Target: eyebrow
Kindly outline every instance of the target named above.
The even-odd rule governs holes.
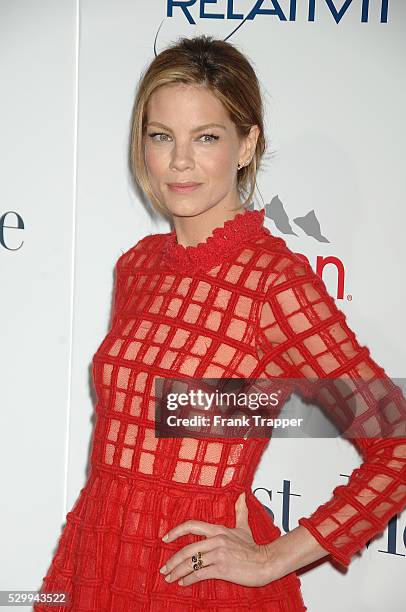
[[[192,133],[197,132],[210,127],[217,127],[226,130],[226,128],[224,125],[217,123],[209,123],[197,127],[191,130]],[[155,125],[160,127],[169,131],[173,131],[170,128],[159,122],[154,121],[147,123],[147,126],[151,125]]]

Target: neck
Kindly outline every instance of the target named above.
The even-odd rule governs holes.
[[[219,203],[201,212],[191,215],[180,215],[172,214],[174,227],[176,233],[177,243],[185,247],[191,246],[195,246],[205,241],[212,233],[215,228],[222,227],[227,220],[231,220],[238,214],[242,213],[245,209],[240,200],[232,205]]]

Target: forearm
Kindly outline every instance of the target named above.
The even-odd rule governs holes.
[[[327,550],[323,548],[310,532],[303,526],[299,526],[266,545],[266,553],[267,557],[266,566],[266,571],[270,581],[280,578],[291,572],[292,572],[330,554]]]

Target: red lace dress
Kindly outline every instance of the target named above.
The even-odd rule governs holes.
[[[69,592],[70,606],[51,608],[60,612],[198,611],[306,611],[295,571],[262,587],[246,587],[220,579],[206,579],[189,586],[167,583],[158,569],[179,549],[202,538],[189,533],[166,545],[161,538],[169,529],[191,518],[235,527],[235,501],[245,490],[250,525],[256,543],[265,544],[281,536],[281,531],[251,491],[255,470],[269,438],[226,439],[164,438],[154,436],[155,399],[154,386],[155,377],[209,378],[300,377],[304,382],[312,377],[342,376],[351,381],[363,412],[354,416],[363,425],[376,420],[378,400],[395,426],[404,427],[405,398],[348,328],[345,317],[310,266],[290,251],[285,242],[264,227],[264,211],[246,210],[214,230],[206,242],[186,248],[177,243],[175,232],[147,236],[117,259],[112,326],[93,357],[93,378],[97,395],[97,417],[92,444],[90,474],[67,518],[53,559],[41,587],[41,592]],[[373,438],[366,436],[355,441],[363,460],[346,485],[335,488],[331,498],[310,516],[299,520],[334,558],[345,566],[373,535],[382,532],[390,518],[406,507],[406,438]],[[333,419],[345,405],[351,410],[350,400],[324,395],[320,404]],[[51,609],[43,605],[35,605],[37,612]],[[311,393],[304,383],[303,395]]]

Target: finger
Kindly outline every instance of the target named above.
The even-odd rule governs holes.
[[[219,578],[215,565],[209,565],[191,573],[181,579],[177,582],[182,586],[188,586],[197,582],[208,579],[215,578]]]
[[[192,534],[211,537],[220,533],[224,533],[227,528],[223,525],[210,523],[197,520],[188,520],[178,525],[169,531],[161,538],[165,542],[170,542],[186,534]]]
[[[187,576],[192,572],[200,572],[204,568],[214,564],[218,558],[217,549],[206,552],[200,551],[202,555],[200,559],[203,565],[199,568],[199,558],[197,553],[194,554],[174,567],[174,569],[164,577],[167,582],[173,582]]]
[[[167,574],[171,572],[179,565],[186,561],[191,560],[192,556],[196,555],[198,551],[205,554],[219,547],[225,548],[230,545],[230,538],[224,534],[218,534],[214,536],[201,541],[192,543],[185,546],[169,558],[167,560],[164,566],[160,570],[162,574]]]
[[[245,491],[242,491],[239,495],[235,503],[236,506],[240,506],[244,504],[245,502]]]
[[[245,495],[244,491],[238,498],[235,505],[236,511],[236,528],[240,528],[251,532],[248,520],[248,508],[246,502]]]

